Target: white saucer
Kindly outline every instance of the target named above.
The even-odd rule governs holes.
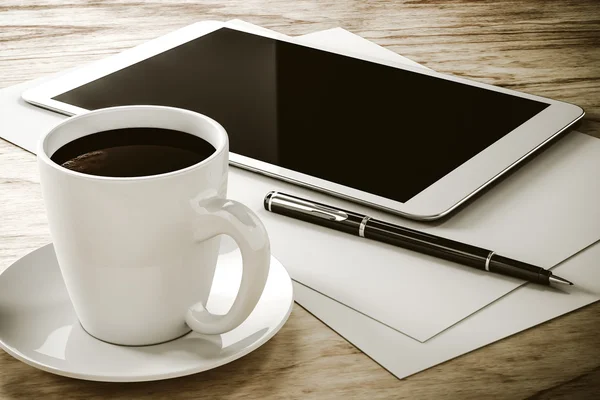
[[[270,272],[264,292],[255,309],[246,321],[233,331],[220,335],[205,336],[193,332],[173,341],[151,346],[130,347],[113,345],[97,340],[84,331],[78,321],[71,304],[56,260],[52,244],[39,249],[18,260],[0,275],[0,347],[16,358],[37,368],[60,375],[87,380],[121,382],[146,381],[178,377],[208,370],[236,360],[261,346],[277,333],[289,317],[293,303],[293,289],[290,277],[279,261],[272,257]],[[220,255],[212,291],[207,306],[212,313],[224,314],[232,304],[241,278],[241,257],[238,249]]]

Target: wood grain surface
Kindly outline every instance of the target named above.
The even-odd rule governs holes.
[[[388,1],[290,1],[74,0],[0,0],[0,88],[94,61],[200,20],[238,18],[292,35],[340,26],[439,71],[578,104],[588,112],[579,131],[600,137],[600,1],[587,1]],[[267,344],[240,360],[208,372],[187,377],[151,383],[117,384],[86,382],[56,376],[31,368],[0,351],[0,399],[58,398],[229,398],[276,398],[361,399],[446,398],[479,399],[485,398],[596,399],[600,391],[600,303],[595,304],[399,381],[296,304],[287,326]],[[50,241],[34,156],[0,139],[0,271],[25,254]]]

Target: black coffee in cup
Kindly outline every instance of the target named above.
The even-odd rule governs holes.
[[[92,175],[111,177],[135,177],[162,174],[182,169],[200,162],[212,155],[215,151],[215,147],[203,139],[187,133],[168,129],[136,127],[111,130],[94,133],[80,138],[68,143],[60,148],[50,157],[52,161],[71,170]]]

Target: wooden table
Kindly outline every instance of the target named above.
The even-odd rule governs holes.
[[[0,88],[100,59],[199,20],[239,18],[292,35],[341,26],[434,69],[514,89],[575,103],[588,111],[580,130],[600,138],[600,4],[597,0],[552,2],[536,1],[445,2],[441,1],[372,2],[352,1],[205,1],[159,0],[149,1],[117,0],[99,1],[67,0],[1,0],[0,5]],[[592,398],[600,392],[600,302],[402,380],[398,380],[296,304],[288,324],[269,343],[244,358],[212,371],[183,378],[150,383],[114,384],[88,382],[60,377],[36,370],[0,351],[0,398],[103,398],[107,397],[204,398],[465,398]],[[0,139],[0,271],[25,254],[50,241],[34,156]]]

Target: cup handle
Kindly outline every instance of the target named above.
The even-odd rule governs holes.
[[[270,245],[266,229],[255,213],[241,203],[227,199],[213,198],[200,204],[196,207],[199,212],[198,224],[194,236],[195,241],[204,241],[223,233],[232,237],[240,248],[243,262],[243,269],[240,287],[236,298],[228,313],[224,315],[211,314],[203,305],[197,304],[188,309],[185,320],[188,326],[195,331],[202,334],[219,334],[227,332],[239,326],[252,312],[261,296],[267,279],[270,266]]]

